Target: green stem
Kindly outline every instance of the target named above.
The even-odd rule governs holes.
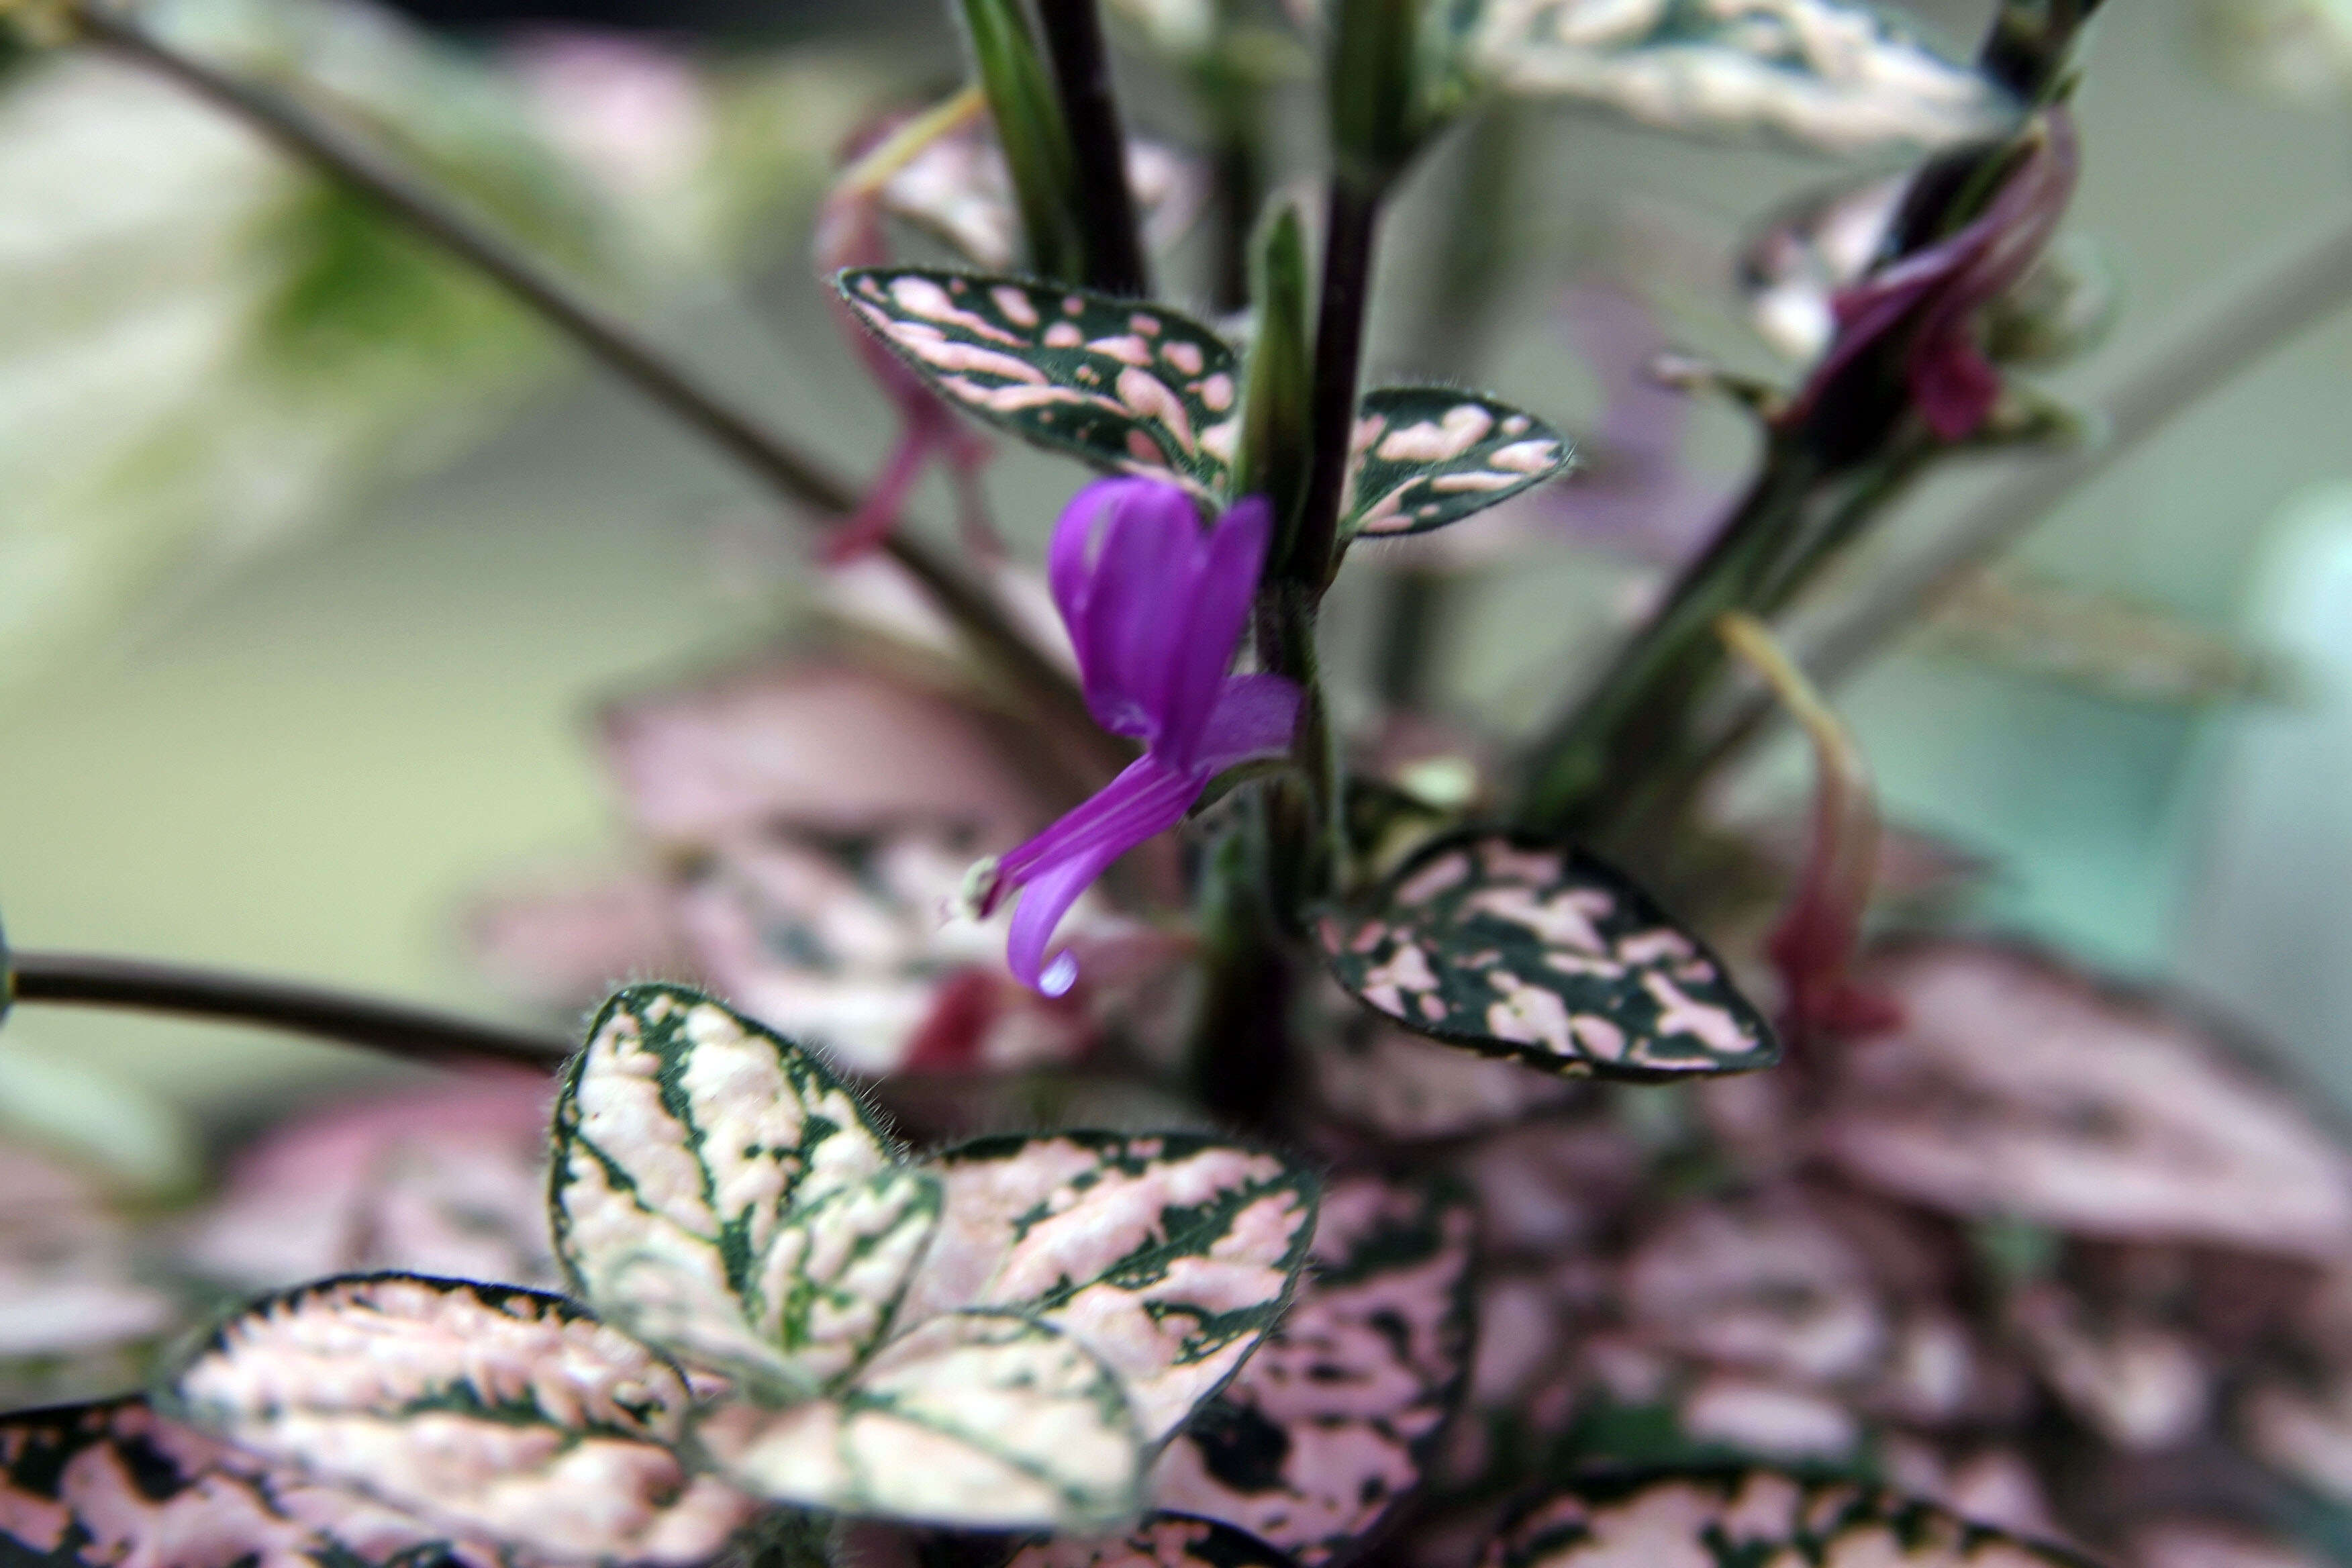
[[[241,79],[177,49],[119,13],[87,4],[76,12],[81,36],[115,55],[176,82],[363,196],[503,288],[510,296],[788,500],[832,517],[853,511],[857,495],[847,484],[805,458],[643,339],[635,330],[373,150],[279,93]],[[929,595],[978,653],[1054,721],[1096,732],[1075,685],[1017,627],[987,591],[946,559],[900,529],[882,547]]]
[[[1518,814],[1528,830],[1562,837],[1592,832],[1645,766],[1669,748],[1687,709],[1724,665],[1724,651],[1713,626],[1721,614],[1748,607],[1801,521],[1818,468],[1800,447],[1776,441],[1748,493],[1706,552],[1677,580],[1658,614],[1621,650],[1585,700],[1538,743]]]
[[[35,952],[10,954],[12,1000],[19,1004],[115,1007],[257,1026],[430,1061],[498,1061],[549,1068],[576,1048],[564,1037],[466,1021],[426,1011],[352,996],[330,990],[186,967],[94,955]]]
[[[1321,287],[1318,299],[1310,407],[1312,448],[1301,519],[1291,549],[1276,569],[1283,579],[1307,587],[1317,601],[1336,568],[1339,517],[1350,458],[1381,194],[1378,186],[1341,172],[1331,183],[1328,202]]]

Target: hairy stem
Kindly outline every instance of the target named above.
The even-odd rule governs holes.
[[[1124,132],[1117,107],[1097,0],[1038,0],[1038,12],[1071,144],[1078,195],[1086,223],[1087,285],[1108,293],[1139,298],[1150,292],[1149,269],[1138,212],[1127,177]]]
[[[16,1003],[115,1007],[253,1025],[435,1062],[499,1061],[546,1068],[562,1060],[575,1047],[562,1037],[477,1023],[320,988],[167,964],[87,954],[22,951],[9,956]]]
[[[121,15],[87,4],[77,12],[77,25],[87,40],[178,83],[365,197],[505,289],[509,295],[790,501],[836,518],[855,510],[856,492],[685,371],[617,318],[363,144],[281,94],[243,79],[183,52]],[[898,529],[883,542],[884,551],[922,587],[980,655],[1055,721],[1095,730],[1074,685],[1011,621],[990,593],[940,554]]]

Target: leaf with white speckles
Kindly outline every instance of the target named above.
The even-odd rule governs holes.
[[[781,1394],[813,1395],[851,1370],[890,1330],[898,1302],[938,1220],[937,1183],[898,1163],[896,1150],[854,1095],[806,1051],[695,991],[672,984],[639,984],[617,993],[601,1014],[558,1096],[551,1205],[559,1255],[579,1294],[609,1319],[697,1361],[726,1368]]]
[[[1495,399],[1446,387],[1378,388],[1362,398],[1353,437],[1354,459],[1340,526],[1343,536],[1393,537],[1427,532],[1462,520],[1568,471],[1573,458],[1570,443],[1549,425]]]
[[[1292,1568],[1292,1560],[1268,1543],[1225,1523],[1177,1512],[1156,1511],[1125,1534],[1095,1538],[1059,1536],[1034,1542],[1015,1554],[1006,1568]]]
[[[0,1415],[0,1559],[21,1568],[107,1568],[127,1563],[210,1568],[215,1564],[256,1563],[268,1568],[392,1568],[426,1563],[463,1568],[493,1568],[503,1557],[492,1545],[461,1541],[366,1499],[269,1468],[203,1433],[157,1415],[142,1400],[129,1398]]]
[[[266,1299],[227,1322],[184,1361],[168,1384],[171,1412],[257,1458],[329,1487],[352,1489],[455,1534],[511,1543],[540,1558],[568,1563],[696,1563],[714,1553],[752,1512],[752,1500],[716,1479],[690,1475],[675,1452],[691,1399],[684,1377],[671,1363],[558,1296],[414,1276],[376,1275],[326,1281]]]
[[[1355,1175],[1332,1181],[1322,1198],[1310,1268],[1290,1313],[1223,1393],[1202,1408],[1169,1447],[1153,1476],[1154,1498],[1169,1508],[1228,1521],[1293,1554],[1307,1568],[1319,1568],[1346,1555],[1419,1483],[1465,1373],[1471,1326],[1468,1279],[1475,1218],[1466,1196],[1457,1190]]]
[[[1316,935],[1339,984],[1362,1002],[1417,1032],[1492,1056],[1507,1056],[1567,1074],[1664,1080],[1772,1066],[1779,1049],[1765,1019],[1736,989],[1723,963],[1619,873],[1580,852],[1517,843],[1504,834],[1472,829],[1426,845],[1362,900],[1319,917]]]
[[[1607,1476],[1583,1481],[1535,1503],[1490,1544],[1479,1568],[1659,1568],[1663,1564],[1726,1568],[1764,1562],[1873,1565],[1876,1568],[2092,1568],[2088,1558],[1965,1521],[1941,1508],[1881,1489],[1843,1481],[1808,1480],[1768,1469],[1728,1468]]]
[[[1076,1133],[985,1139],[950,1152],[930,1165],[945,1187],[945,1210],[930,1255],[908,1295],[909,1318],[971,1307],[1019,1311],[1060,1328],[1108,1365],[1127,1386],[1147,1444],[1160,1440],[1225,1382],[1278,1319],[1306,1259],[1315,1222],[1316,1187],[1311,1176],[1268,1153],[1203,1136]]]
[[[1023,279],[916,268],[859,268],[842,272],[836,284],[861,321],[949,402],[1032,443],[1078,456],[1106,469],[1175,479],[1212,504],[1225,501],[1238,427],[1236,363],[1231,349],[1210,329],[1166,309]]]
[[[1716,137],[1764,133],[1817,151],[1834,153],[1945,146],[1997,134],[2014,119],[2018,106],[1985,74],[1946,59],[1869,7],[1845,0],[1485,0],[1458,8],[1477,69],[1508,93],[1598,103],[1659,129]]]
[[[951,1312],[930,1320],[886,1346],[833,1396],[772,1410],[742,1400],[719,1405],[696,1425],[698,1443],[730,1478],[770,1499],[807,1507],[883,1515],[969,1529],[1092,1529],[1131,1515],[1139,1506],[1144,1448],[1119,1379],[1068,1334],[1017,1315]]]

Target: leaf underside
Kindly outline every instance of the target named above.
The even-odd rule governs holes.
[[[156,1415],[143,1401],[131,1398],[0,1415],[0,1561],[45,1568],[93,1568],[129,1562],[171,1564],[257,1563],[275,1566],[307,1562],[323,1568],[394,1568],[446,1562],[482,1568],[501,1561],[494,1547],[461,1540],[352,1493],[308,1481],[290,1471],[271,1469],[199,1431]]]
[[[1035,279],[918,268],[858,268],[842,272],[836,285],[864,324],[949,402],[1030,442],[1074,454],[1103,468],[1174,479],[1213,505],[1226,500],[1239,425],[1236,363],[1232,351],[1213,331],[1174,311],[1080,289],[1042,286]]]
[[[1906,1568],[2091,1568],[2088,1558],[1969,1522],[1934,1505],[1846,1481],[1810,1481],[1764,1468],[1727,1468],[1601,1477],[1556,1493],[1528,1510],[1489,1546],[1479,1568],[1654,1568],[1664,1562],[1732,1568],[1766,1562],[1867,1563]]]
[[[1468,1285],[1476,1215],[1460,1191],[1359,1175],[1335,1179],[1322,1198],[1311,1263],[1291,1311],[1230,1385],[1201,1409],[1165,1452],[1154,1477],[1154,1497],[1171,1508],[1242,1526],[1309,1568],[1320,1568],[1348,1554],[1420,1480],[1465,1375],[1472,1321]]]
[[[946,1152],[929,1167],[943,1183],[946,1208],[929,1257],[908,1293],[908,1321],[966,1308],[1015,1311],[1060,1329],[1103,1360],[1127,1386],[1145,1443],[1158,1443],[1227,1380],[1280,1316],[1307,1256],[1316,1218],[1314,1178],[1268,1153],[1191,1134],[1073,1133],[985,1139]]]
[[[1340,525],[1343,536],[1400,537],[1440,529],[1566,472],[1573,459],[1570,445],[1557,431],[1531,416],[1490,398],[1444,386],[1373,389],[1361,401],[1352,439],[1356,453]]]
[[[938,1184],[898,1163],[897,1150],[856,1097],[811,1054],[688,987],[641,984],[609,1000],[558,1095],[551,1201],[558,1254],[578,1293],[612,1320],[694,1359],[727,1369],[777,1392],[813,1394],[844,1376],[879,1343],[939,1219]]]
[[[1557,1072],[1655,1080],[1762,1068],[1777,1060],[1777,1046],[1765,1020],[1734,986],[1723,963],[1619,873],[1580,852],[1521,844],[1502,834],[1472,829],[1425,846],[1362,901],[1320,917],[1316,933],[1339,983],[1360,1001],[1419,1033],[1493,1056],[1507,1056]]]
[[[1005,1314],[952,1313],[929,1321],[886,1346],[834,1396],[772,1409],[740,1399],[718,1405],[696,1426],[699,1446],[736,1481],[774,1500],[846,1512],[877,1514],[969,1529],[1096,1528],[1133,1514],[1139,1505],[1144,1451],[1124,1392],[1110,1370],[1067,1335],[1041,1323]]]
[[[1172,1511],[1155,1511],[1126,1534],[1101,1538],[1055,1537],[1030,1543],[1014,1555],[1005,1568],[1291,1568],[1291,1560],[1276,1548],[1241,1530],[1215,1521]]]
[[[714,1479],[689,1476],[674,1452],[690,1401],[686,1381],[673,1365],[562,1298],[524,1289],[401,1275],[371,1275],[325,1281],[268,1298],[228,1321],[183,1363],[169,1385],[173,1412],[264,1460],[333,1487],[352,1489],[456,1534],[523,1544],[533,1556],[575,1563],[694,1563],[716,1551],[751,1511],[751,1500]]]

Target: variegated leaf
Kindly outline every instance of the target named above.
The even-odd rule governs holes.
[[[644,984],[617,993],[601,1014],[558,1096],[551,1205],[558,1254],[578,1293],[612,1319],[697,1360],[726,1367],[781,1392],[811,1394],[845,1374],[879,1342],[938,1219],[938,1192],[931,1178],[898,1166],[895,1149],[856,1097],[807,1052],[688,987]]]
[[[1488,0],[1471,7],[1470,48],[1483,72],[1507,91],[1601,104],[1661,129],[1710,137],[1766,132],[1811,149],[1834,153],[1947,146],[1995,133],[2015,115],[2016,106],[1984,74],[1945,59],[1870,8],[1848,0]]]
[[[1778,1047],[1763,1016],[1737,991],[1723,963],[1619,873],[1579,851],[1521,844],[1500,833],[1472,829],[1434,842],[1416,853],[1362,901],[1318,920],[1317,935],[1341,985],[1363,1002],[1415,1031],[1492,1056],[1509,1056],[1563,1074],[1661,1079],[1759,1068],[1777,1060]]]
[[[1292,1560],[1270,1544],[1227,1524],[1179,1512],[1155,1511],[1125,1535],[1094,1538],[1058,1536],[1034,1542],[1016,1553],[1005,1568],[1292,1568]]]
[[[1568,471],[1573,458],[1569,442],[1544,422],[1491,398],[1446,387],[1378,388],[1363,396],[1353,437],[1355,458],[1342,512],[1342,534],[1390,537],[1426,532],[1453,523]]]
[[[908,1294],[908,1319],[970,1307],[1020,1311],[1061,1328],[1103,1360],[1125,1384],[1147,1443],[1158,1443],[1229,1378],[1279,1317],[1307,1255],[1317,1208],[1313,1177],[1265,1152],[1193,1134],[1073,1133],[984,1139],[947,1152],[929,1166],[944,1183],[946,1209],[930,1254]]]
[[[752,1501],[713,1478],[691,1476],[675,1452],[690,1400],[684,1376],[667,1361],[559,1296],[403,1274],[332,1279],[266,1299],[229,1321],[186,1359],[168,1384],[170,1409],[248,1453],[331,1487],[352,1489],[460,1536],[498,1540],[540,1558],[575,1563],[694,1563],[714,1553],[754,1510]]]
[[[1874,1568],[2092,1568],[2089,1560],[2065,1549],[2029,1541],[1963,1520],[1941,1508],[1879,1489],[1842,1481],[1811,1481],[1765,1469],[1726,1468],[1608,1476],[1582,1481],[1536,1504],[1490,1544],[1480,1568],[1741,1568],[1764,1562],[1870,1565]]]
[[[1208,328],[1167,310],[1079,290],[1040,286],[1034,279],[915,268],[859,268],[841,273],[837,285],[865,324],[950,402],[1033,443],[1076,455],[1105,468],[1173,479],[1213,504],[1225,500],[1238,429],[1237,373],[1233,351]]]
[[[488,1543],[461,1541],[368,1500],[268,1467],[203,1433],[156,1415],[142,1399],[120,1399],[0,1415],[0,1559],[16,1568],[103,1568],[128,1563],[191,1568],[247,1563],[286,1568],[307,1563],[325,1568],[419,1568],[424,1564],[493,1568],[503,1557]]]
[[[1202,1407],[1165,1451],[1153,1476],[1154,1499],[1169,1508],[1238,1524],[1313,1568],[1346,1556],[1419,1481],[1465,1374],[1471,1329],[1468,1281],[1475,1220],[1467,1195],[1456,1189],[1403,1185],[1367,1174],[1331,1182],[1322,1197],[1310,1266],[1290,1313],[1223,1392]]]
[[[928,1321],[883,1348],[835,1395],[771,1410],[742,1400],[719,1405],[695,1428],[701,1447],[736,1482],[774,1500],[854,1513],[870,1513],[971,1529],[1088,1529],[1131,1515],[1138,1506],[1145,1454],[1132,1409],[1112,1371],[1067,1333],[1014,1314],[951,1313]]]

